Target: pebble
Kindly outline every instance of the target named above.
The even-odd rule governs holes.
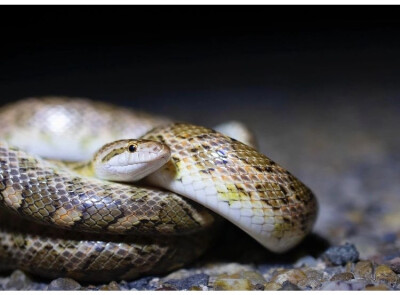
[[[175,279],[166,281],[165,284],[171,285],[172,286],[179,290],[186,290],[192,287],[200,287],[200,285],[207,286],[208,284],[209,276],[205,274],[197,274],[181,279]]]
[[[300,290],[300,289],[297,285],[290,283],[292,282],[286,281],[282,284],[282,286],[279,290],[289,291]]]
[[[263,285],[267,282],[266,281],[262,275],[260,273],[252,271],[243,271],[241,274],[243,278],[250,280],[251,284],[255,286],[259,285]]]
[[[299,281],[298,286],[302,288],[309,289],[314,289],[319,288],[324,278],[324,276],[322,272],[312,269],[304,269],[303,271],[306,275],[306,279]]]
[[[373,273],[373,265],[371,261],[367,260],[365,261],[360,261],[355,264],[354,271],[355,277],[360,278],[368,279],[372,279]]]
[[[395,257],[397,258],[394,258],[389,261],[390,267],[395,273],[400,274],[400,257]]]
[[[5,285],[5,289],[8,290],[23,290],[32,289],[32,282],[30,278],[23,272],[19,270],[15,270],[11,275],[8,282]]]
[[[305,256],[296,261],[296,264],[295,262],[294,267],[300,268],[301,267],[315,267],[317,264],[317,260],[313,257],[309,255],[308,255],[306,256]]]
[[[397,238],[397,234],[393,232],[388,233],[384,234],[382,238],[383,242],[388,243],[393,243],[395,242]]]
[[[156,291],[177,291],[177,289],[171,286],[163,286],[161,287],[156,289]]]
[[[343,273],[339,273],[334,275],[330,280],[331,281],[348,281],[354,279],[354,275],[350,272],[345,272]]]
[[[104,291],[120,291],[121,289],[117,282],[113,281],[109,283],[109,284],[101,286],[99,289],[99,290]]]
[[[341,266],[329,266],[324,269],[324,272],[330,276],[331,276],[338,273],[343,272],[343,267]]]
[[[367,286],[366,285],[365,290],[370,291],[388,290],[390,289],[385,285],[380,284],[382,285],[377,285]]]
[[[346,281],[332,281],[324,282],[321,287],[320,290],[336,290],[334,291],[341,290],[345,291],[350,290],[363,290],[368,283],[368,282],[364,280],[360,280],[354,279],[356,280]]]
[[[214,290],[251,290],[254,288],[253,287],[250,280],[242,277],[240,273],[237,273],[233,274],[222,274],[218,276],[214,282],[213,286]]]
[[[264,285],[264,290],[280,290],[282,287],[282,285],[274,282],[270,282],[265,284]]]
[[[359,257],[359,253],[354,245],[349,243],[344,244],[346,245],[336,246],[331,247],[323,254],[323,258],[324,258],[334,265],[343,265],[347,263],[348,262],[353,262],[357,261]]]
[[[306,274],[301,270],[299,269],[283,269],[285,270],[280,270],[276,271],[271,280],[272,281],[277,283],[282,284],[286,281],[288,281],[296,285],[307,278]]]
[[[68,278],[59,278],[57,279],[52,281],[48,286],[47,290],[77,290],[81,289],[81,285],[79,283],[72,279]]]
[[[198,286],[193,286],[188,289],[190,291],[203,291],[203,288]]]
[[[149,282],[155,277],[151,276],[149,276],[130,282],[128,282],[128,285],[130,289],[143,290],[148,290],[153,289],[149,286]]]
[[[386,265],[380,265],[376,267],[375,272],[375,280],[385,282],[391,285],[391,286],[395,286],[398,282],[399,280],[398,276],[394,273],[392,269]]]

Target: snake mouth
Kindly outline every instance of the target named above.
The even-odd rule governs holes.
[[[129,163],[123,164],[110,162],[107,166],[112,167],[125,167],[123,168],[129,167],[133,167],[137,165],[146,165],[144,164],[153,165],[157,165],[157,163],[162,163],[163,166],[170,158],[170,154],[169,150],[165,153],[163,149],[162,151],[156,153],[154,152],[149,152],[148,154],[150,155],[148,160],[142,160],[136,161],[133,163]]]

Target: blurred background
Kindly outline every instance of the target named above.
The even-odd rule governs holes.
[[[3,20],[0,62],[0,96],[2,104],[29,96],[58,95],[86,97],[167,116],[180,120],[210,126],[232,119],[245,123],[257,136],[261,152],[278,162],[306,183],[317,195],[321,208],[315,232],[334,244],[350,241],[356,244],[362,257],[377,255],[389,247],[393,251],[399,236],[400,186],[400,139],[399,135],[400,117],[400,34],[397,7],[277,6],[229,6],[163,6],[99,7],[81,6],[46,7],[24,7],[26,14],[23,18],[19,7],[2,7],[3,14],[9,16],[11,20]]]

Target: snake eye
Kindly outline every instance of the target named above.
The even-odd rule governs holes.
[[[138,149],[137,148],[135,145],[129,145],[128,150],[133,153],[134,152]]]

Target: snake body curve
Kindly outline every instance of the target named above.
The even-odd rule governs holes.
[[[211,209],[236,224],[271,251],[282,252],[296,245],[311,229],[317,213],[317,202],[312,192],[285,169],[247,145],[208,128],[182,123],[168,124],[168,119],[135,113],[107,105],[83,100],[53,99],[30,99],[3,108],[0,112],[1,138],[5,139],[0,146],[0,198],[2,226],[0,249],[0,260],[3,267],[18,267],[49,277],[64,275],[84,280],[130,279],[142,274],[162,272],[181,266],[197,257],[205,250],[210,240],[216,217],[203,207]],[[146,179],[147,186],[141,187],[108,182],[82,176],[31,154],[55,149],[62,150],[72,138],[79,142],[69,145],[70,150],[83,146],[88,155],[102,143],[122,138],[140,138],[160,141],[170,146],[172,157],[168,163]],[[11,222],[14,214],[36,223]],[[47,147],[39,148],[36,138],[46,142]],[[57,151],[48,156],[54,158],[66,153]],[[51,227],[65,228],[63,234]],[[199,206],[182,195],[204,205]],[[80,160],[77,156],[63,160]],[[102,118],[98,122],[89,117]],[[45,223],[49,228],[40,226]]]

